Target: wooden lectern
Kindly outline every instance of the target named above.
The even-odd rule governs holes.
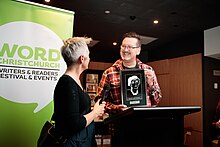
[[[130,146],[139,147],[163,147],[161,146],[168,147],[184,147],[184,116],[192,113],[199,112],[202,108],[199,106],[173,107],[148,107],[139,106],[135,107],[131,107],[125,110],[121,111],[116,114],[114,114],[104,120],[105,125],[110,123],[113,124],[112,139],[112,147],[132,147]]]

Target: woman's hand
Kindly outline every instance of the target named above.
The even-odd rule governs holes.
[[[102,116],[104,114],[106,102],[104,101],[103,100],[101,104],[99,104],[101,99],[97,99],[99,100],[95,103],[93,110],[95,112],[96,116],[97,117]]]

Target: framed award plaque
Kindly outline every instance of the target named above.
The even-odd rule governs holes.
[[[122,104],[129,106],[146,105],[146,80],[145,76],[144,71],[143,69],[125,69],[120,71],[121,85],[121,92]]]

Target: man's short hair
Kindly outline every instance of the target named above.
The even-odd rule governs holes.
[[[141,47],[141,39],[140,35],[135,32],[128,32],[124,34],[122,38],[122,40],[125,38],[135,38],[139,41],[137,42],[139,47],[140,45]]]

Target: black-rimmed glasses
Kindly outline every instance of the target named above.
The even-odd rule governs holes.
[[[124,45],[119,46],[122,48],[120,49],[126,49],[126,48],[130,50],[131,49],[139,48],[139,46],[132,46]]]

